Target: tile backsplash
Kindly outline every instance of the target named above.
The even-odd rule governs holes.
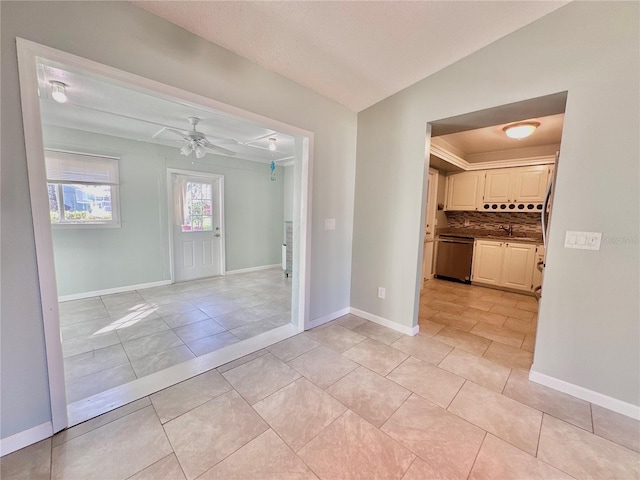
[[[539,212],[516,212],[510,213],[462,211],[460,212],[445,212],[450,229],[456,229],[489,230],[498,229],[500,225],[513,225],[513,229],[520,233],[535,234],[542,235],[541,217]],[[469,224],[465,226],[465,219]]]

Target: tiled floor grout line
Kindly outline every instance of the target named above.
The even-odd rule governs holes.
[[[474,460],[468,473],[466,478],[469,479],[474,468],[478,458],[486,440],[488,435],[489,435],[489,432],[485,431],[484,434],[482,441],[474,458]]]

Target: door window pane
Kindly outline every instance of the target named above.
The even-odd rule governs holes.
[[[212,185],[207,183],[187,182],[185,195],[184,208],[184,219],[182,227],[182,232],[213,231]]]

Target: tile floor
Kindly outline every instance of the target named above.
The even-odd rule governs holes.
[[[475,287],[430,280],[422,295],[421,334],[409,338],[351,314],[198,376],[79,425],[1,459],[2,478],[59,479],[291,479],[546,479],[597,478],[634,479],[640,478],[640,423],[589,403],[527,381],[533,340],[526,340],[535,330],[535,301],[523,296]]]
[[[281,269],[273,269],[194,281],[118,294],[60,303],[60,315],[67,397],[68,403],[72,403],[169,367],[291,322],[291,278],[285,278]]]

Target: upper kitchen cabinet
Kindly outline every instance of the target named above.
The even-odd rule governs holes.
[[[471,171],[451,175],[447,177],[446,190],[447,193],[445,210],[460,210],[458,211],[478,210],[482,203],[482,198],[484,190],[484,183],[485,171]]]
[[[509,203],[513,198],[513,186],[515,182],[515,169],[511,168],[504,168],[486,171],[484,194],[484,202],[491,203]]]
[[[541,166],[522,167],[516,169],[514,184],[513,199],[516,203],[538,203],[544,201],[548,183],[550,171],[550,167],[546,164]]]

